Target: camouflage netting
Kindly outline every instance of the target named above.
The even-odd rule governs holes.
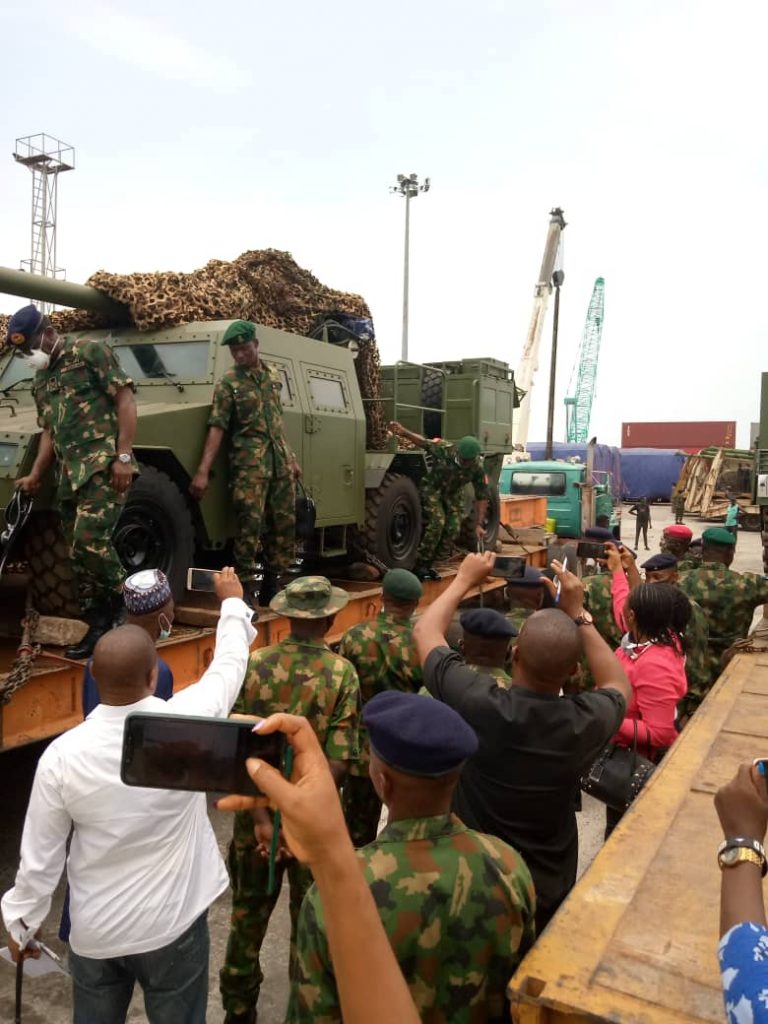
[[[212,260],[204,267],[191,273],[156,272],[119,275],[98,270],[86,283],[128,307],[136,327],[142,330],[153,330],[196,320],[247,319],[268,326],[307,336],[319,317],[334,312],[342,312],[352,317],[370,318],[370,309],[360,296],[331,289],[322,284],[308,271],[300,268],[289,253],[269,249],[246,252],[231,262]],[[380,359],[375,341],[361,340],[355,367],[364,399],[380,399]],[[64,331],[108,326],[103,317],[83,310],[69,310],[55,313],[52,318],[57,328]],[[385,445],[386,427],[380,401],[365,402],[368,446],[377,449]],[[0,316],[0,331],[5,334],[8,319]]]

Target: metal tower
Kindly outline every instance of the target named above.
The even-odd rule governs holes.
[[[426,193],[430,188],[431,181],[428,176],[421,185],[416,174],[412,173],[409,175],[397,174],[397,185],[390,187],[390,192],[399,194],[405,197],[405,229],[404,262],[403,305],[403,317],[401,359],[406,362],[408,358],[409,283],[410,214],[410,200],[415,198],[421,193]]]
[[[58,175],[75,167],[75,153],[74,148],[46,134],[38,134],[17,139],[13,158],[32,172],[32,202],[30,259],[22,261],[22,268],[43,276],[56,278],[64,273],[57,265],[57,248],[56,235]],[[51,308],[51,304],[41,303],[41,309],[46,313]]]
[[[569,386],[570,397],[565,397],[566,415],[566,441],[585,443],[588,438],[592,404],[594,398],[604,314],[604,279],[600,276],[595,282],[579,350]]]

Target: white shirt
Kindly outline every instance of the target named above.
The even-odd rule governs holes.
[[[62,873],[70,827],[75,826],[66,867],[71,891],[71,948],[79,955],[102,959],[156,950],[176,940],[228,886],[228,878],[208,816],[205,794],[128,787],[119,779],[125,716],[136,711],[226,717],[239,693],[246,672],[250,645],[257,634],[250,621],[252,612],[241,599],[228,598],[222,604],[213,662],[201,679],[166,702],[152,696],[127,706],[98,705],[85,721],[51,743],[39,760],[25,821],[21,847],[21,860],[14,887],[2,897],[3,922],[17,942],[28,932],[21,923],[36,931],[50,910],[52,894]]]

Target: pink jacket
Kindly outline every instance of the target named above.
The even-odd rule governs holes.
[[[685,672],[685,658],[680,648],[651,643],[631,656],[619,647],[615,653],[629,679],[633,693],[625,718],[613,741],[631,747],[634,735],[634,721],[638,719],[638,753],[648,757],[648,745],[655,750],[669,747],[678,736],[675,726],[675,711],[677,703],[686,693],[688,688]],[[613,574],[612,589],[614,620],[623,632],[627,631],[624,615],[624,608],[629,591],[628,580],[622,571]]]

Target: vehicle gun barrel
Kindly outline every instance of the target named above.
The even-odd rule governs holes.
[[[92,287],[3,267],[0,267],[0,292],[63,306],[84,309],[107,317],[111,325],[131,323],[131,316],[128,307],[110,298],[103,293]]]

